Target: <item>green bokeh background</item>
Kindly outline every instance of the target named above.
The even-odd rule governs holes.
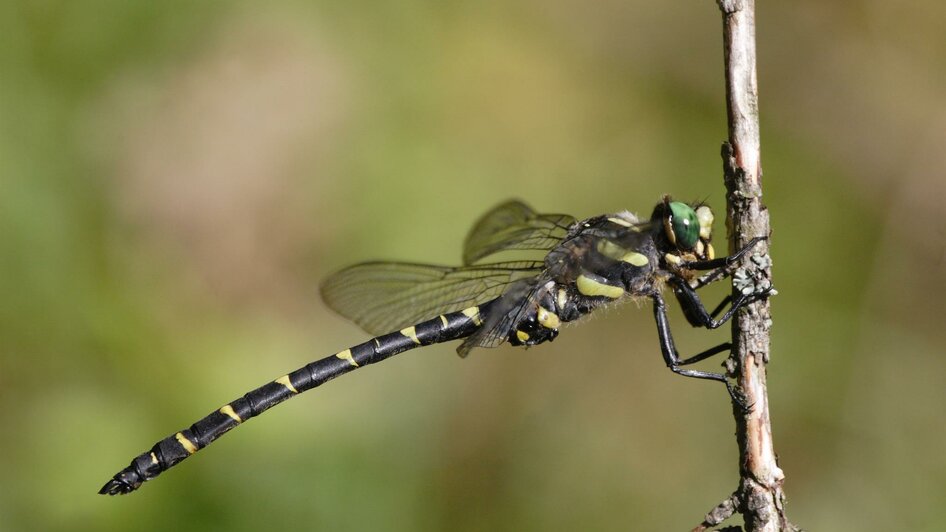
[[[505,347],[458,360],[451,345],[427,347],[341,379],[265,414],[128,498],[98,497],[103,481],[156,441],[267,380],[366,338],[320,304],[316,285],[328,272],[350,263],[376,258],[456,263],[466,229],[484,211],[509,196],[523,198],[540,210],[585,216],[626,209],[646,214],[663,192],[723,206],[719,144],[726,137],[719,14],[714,2],[552,1],[74,2],[44,1],[0,3],[0,428],[0,530],[660,530],[687,530],[736,487],[737,455],[728,400],[720,386],[676,378],[662,366],[649,309],[628,304],[567,328],[556,343],[525,351]],[[946,224],[943,220],[946,113],[946,3],[929,1],[898,4],[876,0],[834,5],[809,1],[759,5],[758,32],[765,199],[771,210],[776,281],[770,395],[775,442],[786,477],[789,516],[811,530],[942,530],[946,523],[946,333],[941,302],[946,295]],[[727,332],[691,331],[674,312],[681,350],[691,353],[723,340]]]

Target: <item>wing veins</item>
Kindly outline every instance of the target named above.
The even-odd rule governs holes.
[[[463,257],[465,264],[473,264],[488,256],[504,251],[520,250],[535,251],[547,251],[553,248],[565,238],[570,227],[576,221],[573,217],[561,214],[539,214],[520,201],[512,200],[499,205],[484,215],[474,226],[466,238]]]
[[[407,263],[368,263],[356,265],[341,271],[327,279],[322,288],[323,297],[328,305],[340,314],[354,321],[371,334],[379,334],[402,328],[437,315],[461,310],[499,296],[510,285],[520,280],[539,275],[543,263],[532,261],[513,261],[455,268]],[[393,275],[397,280],[391,281]]]

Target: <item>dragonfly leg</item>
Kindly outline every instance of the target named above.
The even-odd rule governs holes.
[[[756,237],[751,240],[737,252],[732,255],[715,259],[702,261],[692,261],[683,263],[681,267],[692,270],[705,271],[711,270],[710,272],[696,280],[694,288],[698,289],[704,286],[727,276],[730,274],[729,270],[730,266],[738,261],[747,253],[759,242],[766,239],[768,237]]]
[[[676,366],[682,366],[692,364],[709,358],[719,353],[731,350],[732,344],[728,342],[726,342],[711,348],[685,359],[677,361]]]
[[[757,243],[767,239],[767,237],[755,237],[739,250],[735,254],[710,260],[696,261],[690,261],[682,263],[681,267],[688,269],[705,271],[708,270],[716,270],[730,265],[738,261],[756,245]]]
[[[716,329],[727,322],[739,308],[768,296],[772,289],[771,287],[755,293],[739,294],[734,301],[731,295],[727,295],[713,311],[709,312],[698,295],[695,288],[691,287],[684,279],[672,276],[668,281],[689,323],[695,327],[704,327],[708,329]],[[733,303],[721,318],[715,319],[728,303]]]
[[[733,401],[745,411],[750,408],[741,395],[732,385],[727,377],[723,374],[682,368],[681,366],[697,362],[716,354],[730,349],[732,344],[724,343],[685,359],[681,359],[675,347],[668,320],[665,302],[660,294],[656,293],[652,297],[654,304],[654,313],[662,355],[669,369],[675,373],[687,377],[718,381],[725,385]]]

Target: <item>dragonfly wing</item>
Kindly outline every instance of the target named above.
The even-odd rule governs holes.
[[[555,247],[567,236],[569,228],[576,221],[574,217],[562,214],[538,214],[523,202],[516,200],[510,200],[496,207],[484,215],[474,226],[468,235],[464,244],[463,260],[464,264],[473,264],[492,254],[509,250],[536,250],[547,251]]]
[[[462,343],[456,350],[461,357],[467,356],[472,349],[478,347],[490,348],[497,347],[506,342],[514,326],[526,317],[529,312],[539,305],[538,301],[543,297],[547,290],[546,277],[539,277],[519,281],[513,285],[488,307],[482,326]]]
[[[392,262],[373,262],[354,265],[331,275],[321,286],[322,297],[328,306],[343,316],[353,321],[370,334],[379,335],[406,327],[437,315],[454,312],[495,299],[517,282],[536,277],[542,272],[543,263],[534,261],[511,261],[505,262],[458,267]]]

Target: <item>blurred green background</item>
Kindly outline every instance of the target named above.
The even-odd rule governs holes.
[[[554,1],[78,2],[46,1],[0,3],[0,472],[0,530],[495,530],[678,530],[691,528],[737,485],[737,457],[728,398],[720,386],[674,377],[662,364],[649,308],[628,304],[566,329],[557,342],[529,350],[481,350],[460,361],[449,344],[418,350],[326,385],[259,418],[131,496],[106,499],[95,491],[134,456],[225,402],[268,380],[367,337],[320,304],[318,280],[341,266],[373,258],[457,263],[464,234],[479,214],[505,198],[521,197],[540,210],[586,216],[625,209],[647,214],[662,193],[724,205],[719,147],[726,134],[719,13],[714,2]],[[758,34],[765,198],[772,216],[776,286],[770,389],[774,433],[794,522],[812,530],[941,530],[946,524],[946,336],[941,302],[946,295],[946,224],[943,219],[946,113],[946,3],[868,1],[832,5],[812,0],[759,5]],[[680,350],[692,353],[721,341],[728,332],[692,331],[673,308]]]

